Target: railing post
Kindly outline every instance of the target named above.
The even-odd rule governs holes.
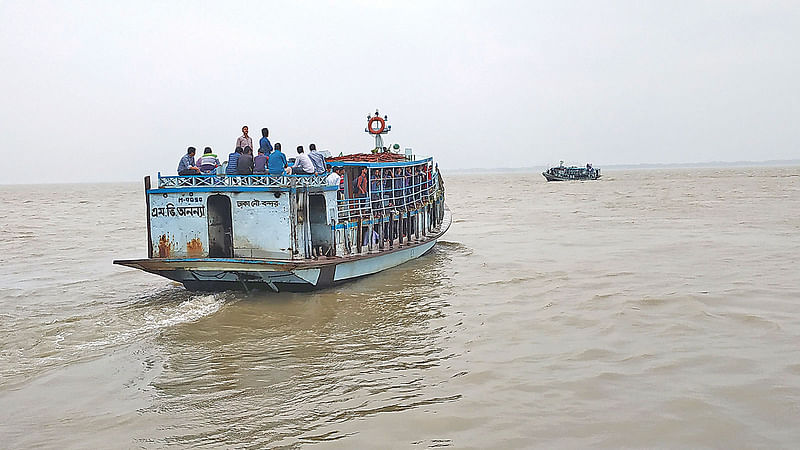
[[[363,222],[362,217],[359,216],[357,220],[356,243],[356,248],[358,253],[361,254],[362,252],[363,226]]]
[[[368,252],[373,252],[373,242],[375,215],[370,215],[369,220],[370,218],[370,222],[368,228]]]
[[[153,257],[152,232],[151,229],[151,213],[150,200],[148,191],[150,190],[151,186],[150,176],[144,176],[144,188],[146,204],[147,235],[147,240],[148,258],[152,259]],[[160,182],[160,172],[159,174],[159,184]]]
[[[385,236],[384,235],[383,216],[380,216],[378,233],[379,239],[378,249],[383,251],[384,247],[384,240]]]

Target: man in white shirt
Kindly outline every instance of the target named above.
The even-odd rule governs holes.
[[[341,183],[342,179],[343,168],[339,167],[331,170],[331,166],[327,166],[327,170],[330,172],[326,179],[326,184],[329,186],[337,186],[337,198],[342,199],[343,195]]]
[[[341,177],[339,173],[338,173],[341,169],[337,168],[331,171],[329,165],[328,167],[328,171],[329,169],[330,173],[326,178],[326,184],[329,186],[335,186],[338,188],[340,184]]]
[[[312,162],[308,156],[304,153],[303,146],[298,146],[297,149],[298,157],[297,155],[295,163],[292,167],[291,175],[312,175],[315,173],[314,166]]]

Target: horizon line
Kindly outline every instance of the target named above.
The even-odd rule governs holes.
[[[673,163],[646,163],[624,164],[611,164],[600,167],[593,164],[593,167],[603,170],[608,169],[612,170],[631,169],[637,170],[642,169],[679,168],[714,168],[737,167],[787,167],[800,166],[800,159],[774,159],[772,160],[750,160],[728,161],[691,162]],[[484,167],[453,169],[443,169],[443,172],[448,172],[456,174],[461,173],[519,172],[532,172],[551,167],[547,165],[516,167]],[[0,186],[13,186],[62,185],[138,183],[140,181],[127,180],[101,181],[59,181],[31,183],[25,182],[0,183]],[[142,175],[142,178],[150,175]]]

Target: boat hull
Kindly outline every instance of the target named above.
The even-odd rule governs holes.
[[[156,274],[183,284],[188,290],[197,291],[249,290],[294,291],[306,291],[325,288],[385,270],[422,256],[433,248],[438,240],[448,229],[452,219],[450,212],[446,210],[443,221],[436,232],[417,242],[405,243],[401,246],[395,241],[394,247],[370,253],[312,260],[249,259],[241,258],[189,258],[171,259],[155,258],[113,261],[114,263]]]
[[[573,181],[592,180],[596,180],[600,178],[599,174],[595,177],[586,176],[582,177],[576,177],[570,178],[556,175],[546,172],[542,172],[542,174],[546,179],[548,181]]]

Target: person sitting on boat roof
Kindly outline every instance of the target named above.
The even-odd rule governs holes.
[[[326,172],[326,161],[324,155],[316,149],[316,145],[313,143],[309,145],[309,152],[308,156],[312,163],[314,167],[314,174],[321,174]]]
[[[254,159],[254,165],[253,174],[260,175],[267,174],[267,163],[269,159],[269,156],[265,155],[265,149],[259,147],[258,154]]]
[[[313,175],[315,172],[314,166],[309,157],[304,152],[303,146],[298,146],[297,149],[298,156],[297,157],[295,163],[292,167],[291,172],[294,175]]]
[[[177,169],[178,175],[196,175],[200,173],[200,169],[195,166],[194,156],[197,150],[193,147],[188,147],[187,152],[181,159]]]
[[[262,153],[262,149],[265,155],[269,155],[273,151],[273,147],[268,138],[269,132],[268,128],[262,128],[261,133],[262,131],[262,137],[259,142],[260,144],[259,149],[259,153]]]
[[[238,173],[237,164],[240,157],[243,151],[243,147],[237,147],[233,153],[229,154],[227,167],[226,168],[226,175],[237,175]]]
[[[237,171],[238,175],[252,175],[254,165],[254,161],[251,148],[248,146],[244,148],[237,162]]]
[[[220,164],[216,154],[213,153],[211,147],[205,147],[202,157],[198,159],[198,165],[201,172],[205,174],[209,174],[216,171],[216,169]]]
[[[243,149],[249,146],[252,150],[253,146],[252,138],[248,134],[248,128],[246,125],[242,127],[242,131],[243,135],[238,138],[236,142],[236,147],[240,147]]]
[[[280,143],[274,144],[273,152],[269,155],[268,164],[267,163],[269,175],[283,175],[288,165],[287,160],[285,156],[282,152]]]

